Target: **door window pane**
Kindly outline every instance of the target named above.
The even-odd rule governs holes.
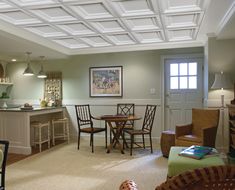
[[[197,63],[189,63],[189,75],[197,75]]]
[[[170,66],[170,89],[197,89],[197,62],[191,62],[187,63],[181,62],[183,63],[171,63]]]
[[[170,64],[170,76],[178,76],[178,64],[176,63],[177,64],[173,63],[175,64]]]
[[[195,76],[191,76],[193,77],[189,77],[189,89],[196,89],[197,87],[197,77]]]
[[[170,77],[170,89],[178,89],[178,77]]]
[[[180,75],[187,75],[187,63],[180,63]]]
[[[187,89],[187,85],[188,87],[187,82],[187,77],[180,77],[180,89]]]

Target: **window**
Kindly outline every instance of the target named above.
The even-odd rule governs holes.
[[[197,89],[197,63],[195,62],[191,62],[189,63],[171,63],[170,66],[170,89]]]

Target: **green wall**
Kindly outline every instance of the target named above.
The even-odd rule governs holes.
[[[63,76],[63,99],[89,99],[89,67],[100,66],[123,66],[123,99],[160,99],[161,95],[161,55],[170,55],[192,53],[203,53],[203,47],[199,47],[197,48],[193,48],[175,49],[165,50],[143,51],[115,53],[94,54],[88,55],[78,55],[65,59],[45,61],[44,66],[44,71],[61,71]],[[11,92],[11,99],[38,99],[43,97],[43,79],[39,79],[35,76],[31,77],[27,77],[22,75],[26,65],[25,63],[9,63],[7,66],[7,72],[14,85]],[[40,64],[32,62],[32,67],[36,74],[40,69]],[[150,88],[156,88],[156,94],[150,94]]]

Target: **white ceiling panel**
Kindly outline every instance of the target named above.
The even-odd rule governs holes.
[[[35,33],[44,37],[55,37],[66,36],[67,34],[62,32],[56,28],[52,26],[48,25],[43,25],[39,26],[31,26],[24,28],[30,31]]]
[[[74,49],[77,48],[85,48],[89,47],[89,46],[80,40],[79,39],[69,38],[62,38],[60,39],[56,39],[52,40],[68,48]]]
[[[51,8],[47,8],[35,9],[31,10],[33,14],[35,14],[41,18],[49,22],[55,22],[72,21],[77,19],[74,17],[62,7],[49,7]]]
[[[193,40],[196,30],[197,29],[188,28],[190,29],[178,29],[170,30],[168,31],[168,35],[169,41],[180,41],[189,40]]]
[[[55,26],[59,27],[67,32],[72,35],[81,35],[94,34],[95,32],[88,26],[84,23],[82,22],[79,22],[75,23],[69,23],[59,24]]]
[[[99,21],[92,22],[92,24],[96,29],[102,33],[117,32],[121,32],[125,31],[125,30],[121,24],[118,20],[106,20],[102,21],[103,20]]]
[[[198,13],[190,13],[192,14],[188,14],[166,15],[164,16],[167,28],[182,27],[194,27],[198,26],[202,18],[202,14]]]
[[[19,32],[14,32],[16,35],[21,34],[18,36],[25,34],[27,40],[36,41],[36,38],[42,38],[43,44],[51,48],[57,47],[62,50],[66,49],[66,52],[75,52],[76,49],[94,52],[97,50],[101,52],[104,48],[109,49],[113,48],[122,49],[125,45],[128,49],[130,46],[139,47],[156,44],[179,42],[187,41],[196,42],[198,33],[204,18],[210,0],[0,0],[0,22],[8,23],[11,27],[15,27],[14,31],[19,30]],[[7,33],[8,27],[2,27]],[[31,32],[32,36],[26,34]]]
[[[161,3],[163,7],[162,8],[165,14],[166,13],[184,12],[199,11],[204,10],[207,2],[209,1],[201,0],[162,0]]]
[[[34,17],[30,15],[25,13],[25,12],[18,10],[16,11],[0,12],[0,18],[15,25],[30,24],[42,23],[41,22],[39,19],[35,18]]]
[[[72,5],[70,6],[75,12],[83,18],[86,19],[106,18],[108,18],[113,17],[109,10],[108,9],[105,5],[104,3],[100,2],[97,3],[82,4]]]
[[[131,0],[127,1],[123,0],[113,0],[114,4],[120,16],[132,16],[145,15],[149,15],[154,14],[154,13],[153,9],[149,0]]]
[[[125,20],[124,20],[132,31],[145,30],[152,30],[161,28],[160,19],[155,17],[140,17],[135,18],[128,18]]]
[[[55,1],[51,0],[12,0],[13,2],[20,6],[31,6],[40,5],[55,4]]]
[[[7,9],[12,8],[14,7],[9,4],[5,2],[1,1],[0,2],[0,10],[3,9]]]
[[[135,44],[135,43],[132,38],[131,38],[129,34],[115,34],[107,36],[114,44],[119,45],[126,45]]]
[[[162,31],[153,31],[151,32],[139,32],[135,34],[135,35],[141,43],[150,43],[163,42],[164,40]]]
[[[90,45],[94,47],[99,47],[110,46],[111,44],[109,43],[100,36],[88,36],[90,37],[85,37],[81,38],[81,39]]]

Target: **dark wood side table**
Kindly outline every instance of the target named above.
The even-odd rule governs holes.
[[[175,132],[173,131],[163,131],[161,135],[161,142],[160,140],[161,149],[163,156],[168,158],[170,150],[171,147],[175,145]]]

